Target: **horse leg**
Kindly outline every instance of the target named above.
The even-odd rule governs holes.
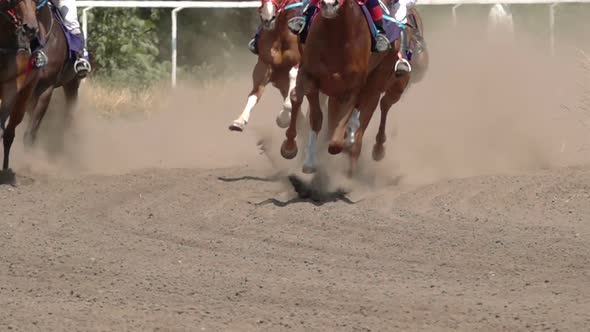
[[[303,169],[303,173],[311,174],[316,172],[317,168],[316,152],[317,150],[317,138],[322,126],[323,118],[319,93],[319,90],[315,89],[307,95],[307,97],[309,104],[310,123],[311,129],[309,140],[306,148]]]
[[[53,94],[54,88],[51,87],[40,93],[35,93],[34,97],[37,101],[30,118],[29,125],[25,133],[24,138],[24,144],[26,148],[31,148],[35,143],[37,138],[37,134],[41,123],[46,113]]]
[[[358,107],[360,111],[359,127],[354,134],[354,142],[350,149],[350,166],[348,176],[352,177],[356,171],[362,147],[362,143],[364,134],[379,102],[382,93],[385,89],[391,75],[391,68],[395,59],[395,53],[392,51],[389,57],[384,60],[374,71],[370,76],[366,84],[359,95],[359,100]],[[385,139],[384,133],[386,116],[382,116],[381,120],[380,131],[382,135],[378,135],[378,137]]]
[[[259,101],[261,97],[265,87],[269,82],[271,74],[271,67],[264,63],[259,59],[254,68],[252,74],[253,84],[253,88],[250,93],[245,108],[241,114],[229,127],[229,131],[235,131],[242,132],[248,122],[253,109]]]
[[[330,98],[328,105],[328,113],[329,132],[333,134],[328,148],[329,153],[334,155],[341,153],[344,147],[344,139],[346,127],[350,119],[356,103],[356,93],[352,93],[353,97],[349,97],[342,99]]]
[[[66,105],[63,120],[62,141],[62,147],[65,140],[65,133],[72,128],[73,118],[74,114],[74,110],[77,105],[80,85],[81,81],[80,79],[75,79],[63,85],[63,89],[66,101]]]
[[[293,159],[297,155],[298,151],[297,144],[295,140],[297,133],[297,118],[299,114],[303,100],[305,90],[304,89],[304,85],[309,83],[305,72],[298,71],[295,88],[291,92],[290,97],[292,106],[290,123],[288,128],[286,131],[286,138],[281,146],[281,155],[286,159]]]
[[[289,81],[287,94],[283,96],[284,100],[283,104],[283,108],[278,116],[276,120],[277,124],[280,128],[287,128],[290,122],[291,111],[292,109],[292,105],[290,96],[295,87],[298,71],[299,70],[298,66],[293,66],[289,71]]]
[[[17,126],[21,123],[24,117],[26,109],[28,105],[28,100],[31,94],[32,88],[28,87],[20,92],[14,104],[14,107],[11,113],[6,129],[3,134],[4,157],[3,164],[3,171],[9,171],[9,158],[12,145],[14,141],[15,135],[15,130]]]
[[[374,161],[380,161],[384,158],[385,154],[384,144],[386,141],[386,135],[385,131],[388,112],[392,105],[397,101],[392,98],[390,94],[385,94],[382,98],[380,103],[381,115],[379,128],[376,137],[376,142],[373,148],[372,156]]]
[[[385,154],[384,144],[386,140],[386,136],[385,131],[386,127],[387,115],[391,107],[400,100],[403,93],[409,85],[409,78],[406,77],[395,81],[382,98],[380,103],[381,115],[380,123],[378,132],[376,136],[376,142],[373,148],[372,156],[374,161],[380,161],[384,158]]]
[[[359,110],[355,108],[349,121],[348,126],[346,132],[345,144],[345,148],[350,148],[354,143],[355,138],[355,134],[360,125],[360,112]]]
[[[350,157],[350,166],[348,174],[350,179],[355,173],[358,165],[358,161],[361,151],[364,133],[366,130],[374,112],[374,107],[372,108],[368,108],[360,112],[360,125],[355,134],[355,139],[354,143],[351,148]]]

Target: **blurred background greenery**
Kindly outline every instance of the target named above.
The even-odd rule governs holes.
[[[133,8],[127,9],[95,8],[89,12],[88,42],[95,70],[92,79],[114,86],[145,88],[159,81],[169,79],[171,46],[170,33],[170,9],[151,9]],[[221,75],[239,65],[238,56],[249,55],[246,45],[254,33],[259,22],[257,10],[253,8],[246,9],[185,9],[178,14],[178,79],[205,79]],[[565,45],[579,45],[580,49],[588,50],[589,43],[587,38],[581,40],[579,36],[590,36],[590,4],[560,4],[556,9],[556,29],[557,51]],[[543,43],[536,46],[548,47],[549,25],[549,5],[511,5],[517,37],[521,33],[531,34],[536,37],[532,43]],[[451,10],[452,6],[440,6],[419,6],[427,30],[439,26],[449,25],[452,21]],[[481,29],[485,29],[490,6],[484,5],[463,5],[457,9],[458,23],[467,22],[482,22]]]

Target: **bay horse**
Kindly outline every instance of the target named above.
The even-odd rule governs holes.
[[[5,158],[3,164],[3,173],[8,172],[8,152],[12,143],[10,139],[10,132],[6,130],[5,123],[12,113],[17,114],[24,113],[34,86],[36,79],[31,70],[30,61],[30,41],[39,34],[39,26],[35,13],[36,8],[34,2],[30,0],[0,0],[0,46],[0,133],[4,139]]]
[[[253,88],[249,94],[245,108],[241,114],[228,128],[232,131],[243,131],[250,118],[251,112],[259,101],[267,84],[272,83],[280,92],[283,98],[282,109],[276,119],[277,125],[282,128],[286,128],[289,124],[292,106],[290,95],[295,87],[301,56],[298,37],[287,28],[287,21],[301,12],[304,3],[297,0],[263,0],[259,12],[262,23],[254,40],[257,49],[258,59],[252,73]]]
[[[400,44],[397,37],[393,48],[386,52],[372,53],[372,43],[370,27],[359,3],[354,0],[321,0],[319,12],[309,30],[295,89],[291,95],[292,105],[291,122],[286,132],[286,138],[281,147],[281,155],[288,160],[294,158],[298,151],[295,139],[297,134],[296,121],[304,95],[310,104],[310,123],[312,130],[310,136],[303,168],[304,173],[315,173],[315,146],[323,119],[319,102],[319,92],[329,96],[328,109],[328,127],[330,138],[328,148],[329,154],[337,154],[343,151],[344,145],[345,130],[355,106],[360,110],[360,126],[355,133],[355,139],[350,152],[350,163],[349,176],[354,173],[362,144],[362,137],[381,95],[392,75]],[[395,83],[403,91],[411,75],[405,75],[400,78],[394,78],[389,84],[390,88]],[[387,118],[382,117],[383,129]]]
[[[28,88],[30,90],[23,101],[22,107],[15,107],[8,111],[9,119],[6,128],[3,133],[4,153],[3,170],[9,170],[9,160],[10,150],[14,140],[16,127],[21,123],[27,111],[29,115],[29,124],[24,136],[25,147],[30,147],[36,142],[38,130],[46,113],[55,88],[63,87],[66,103],[63,115],[64,125],[62,136],[71,124],[72,116],[72,111],[78,99],[78,92],[82,78],[76,75],[73,68],[74,60],[67,39],[65,30],[62,25],[60,13],[50,0],[42,0],[38,4],[30,0],[19,0],[35,5],[29,8],[36,17],[40,36],[44,46],[44,50],[49,60],[47,65],[40,69],[34,70],[29,74],[33,78]],[[0,125],[4,128],[6,118],[2,116]],[[0,112],[0,116],[5,115]]]

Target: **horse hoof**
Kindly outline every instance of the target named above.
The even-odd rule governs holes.
[[[313,174],[317,172],[317,171],[316,167],[304,165],[302,169],[302,172],[305,174]]]
[[[229,130],[232,131],[242,132],[246,124],[236,121],[229,126]]]
[[[279,114],[276,119],[276,122],[279,127],[283,129],[288,128],[290,124],[290,112],[286,111],[284,111]]]
[[[290,145],[288,141],[289,140],[285,140],[281,146],[281,155],[286,159],[290,159],[288,160],[295,158],[298,152],[297,144],[293,141],[292,145],[294,146],[290,147],[288,146]]]
[[[13,187],[17,187],[16,175],[11,168],[7,168],[1,171],[0,172],[0,184],[5,185],[9,185]]]
[[[385,150],[383,145],[374,145],[372,155],[374,161],[382,161],[385,156]]]
[[[343,150],[343,144],[341,143],[336,143],[332,142],[329,144],[328,151],[329,153],[333,155],[336,155],[342,152]]]

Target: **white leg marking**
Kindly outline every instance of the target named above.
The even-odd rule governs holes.
[[[355,138],[355,134],[358,129],[360,126],[360,111],[356,109],[355,109],[349,121],[349,122],[346,134],[346,140],[345,145],[347,146],[351,146],[354,144]]]
[[[277,123],[281,128],[285,128],[289,126],[290,118],[292,107],[290,96],[296,85],[296,80],[298,72],[298,67],[292,67],[289,72],[289,86],[287,95],[283,103],[283,108],[277,118]]]
[[[303,173],[312,173],[316,171],[316,150],[317,138],[318,134],[312,130],[310,134],[309,141],[305,151],[305,156],[303,168]]]
[[[248,122],[252,111],[256,104],[257,104],[258,98],[256,95],[250,95],[248,98],[247,103],[241,115],[233,122],[233,126],[243,129]]]

